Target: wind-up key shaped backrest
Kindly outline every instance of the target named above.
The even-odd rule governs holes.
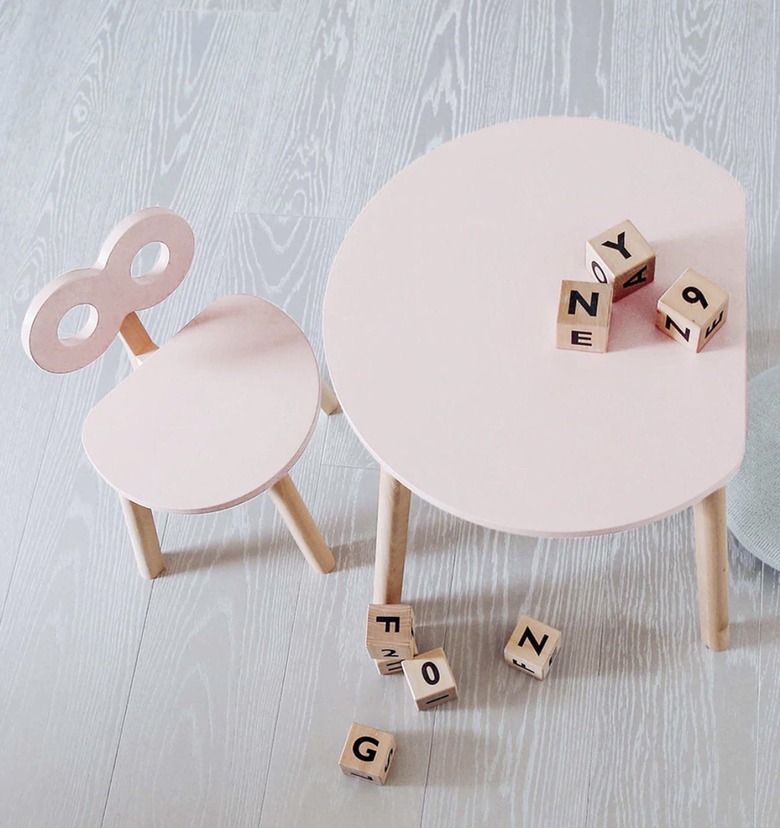
[[[136,211],[117,225],[103,244],[96,263],[88,268],[69,271],[51,282],[36,295],[27,311],[22,328],[22,344],[29,357],[43,369],[53,373],[67,373],[86,366],[104,353],[120,330],[123,322],[128,315],[155,305],[169,296],[183,280],[192,261],[194,250],[194,235],[188,223],[176,213],[160,206]],[[65,339],[60,338],[58,328],[64,316],[80,304],[89,306],[89,318],[76,335]],[[160,252],[153,267],[142,276],[132,277],[131,270],[132,261],[141,249],[154,242],[160,243]]]

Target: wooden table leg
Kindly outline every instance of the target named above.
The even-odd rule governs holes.
[[[704,643],[713,651],[727,650],[729,643],[728,570],[726,509],[726,497],[725,488],[721,488],[705,498],[693,507],[694,513],[696,556],[701,632]]]
[[[140,574],[145,578],[151,579],[155,578],[165,570],[165,564],[161,551],[152,511],[126,498],[120,494],[119,497]]]
[[[332,552],[325,542],[311,515],[289,475],[285,475],[270,488],[269,493],[277,510],[287,526],[302,553],[313,568],[324,575],[334,569],[336,562]]]
[[[380,476],[373,603],[382,604],[392,604],[401,602],[405,557],[406,553],[411,492],[388,472],[382,468]]]

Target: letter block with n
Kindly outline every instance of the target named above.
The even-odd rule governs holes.
[[[396,741],[393,734],[365,726],[357,723],[352,723],[338,763],[345,775],[352,776],[367,780],[379,785],[384,785],[396,751]]]
[[[728,314],[729,294],[689,267],[659,299],[657,304],[656,325],[660,330],[686,347],[698,353],[724,325]]]
[[[611,317],[613,288],[608,284],[563,280],[561,286],[556,332],[556,343],[558,348],[572,350],[603,352],[607,350]]]
[[[384,662],[388,666],[395,662],[413,658],[417,651],[414,634],[414,619],[413,610],[410,605],[396,604],[369,604],[367,623],[366,645],[372,659]],[[378,663],[377,668],[386,675],[400,670],[383,670]]]
[[[552,663],[561,641],[561,632],[529,616],[524,615],[520,619],[504,649],[504,659],[510,666],[539,680],[544,680]]]
[[[614,292],[614,302],[654,281],[656,255],[653,249],[631,221],[626,220],[586,242],[585,261],[587,272],[599,282],[605,284],[612,284]]]

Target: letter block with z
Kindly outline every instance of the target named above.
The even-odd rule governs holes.
[[[724,325],[728,314],[729,294],[689,267],[659,299],[657,304],[656,325],[661,331],[690,349],[699,352]]]
[[[547,674],[560,644],[561,632],[530,617],[524,615],[520,619],[504,649],[504,658],[507,664],[520,671],[531,675],[539,680],[543,680]]]
[[[379,785],[384,785],[396,751],[396,741],[392,734],[353,722],[341,754],[339,765],[345,774],[367,780]]]
[[[586,242],[586,269],[599,282],[612,284],[614,292],[614,302],[654,281],[656,253],[630,220],[626,220]]]
[[[437,648],[403,662],[402,667],[408,684],[419,710],[426,710],[457,698],[457,686],[447,658],[442,648]]]
[[[556,333],[556,343],[558,348],[572,350],[603,352],[607,350],[612,307],[612,285],[563,280],[561,286]]]
[[[414,619],[412,606],[400,604],[391,604],[385,605],[374,604],[369,605],[367,625],[366,644],[372,659],[384,661],[402,660],[414,657],[417,651],[414,636]]]

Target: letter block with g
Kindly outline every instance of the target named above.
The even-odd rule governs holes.
[[[614,302],[654,281],[656,255],[653,249],[631,221],[626,220],[586,242],[585,263],[588,273],[600,283],[613,285]]]
[[[353,722],[341,754],[339,764],[344,774],[368,780],[379,785],[384,785],[396,751],[396,740],[392,734]]]
[[[724,325],[728,314],[729,294],[689,267],[657,301],[656,326],[664,333],[690,349],[699,352]]]
[[[525,614],[519,620],[504,649],[504,659],[510,666],[539,680],[545,679],[560,644],[561,632]]]

